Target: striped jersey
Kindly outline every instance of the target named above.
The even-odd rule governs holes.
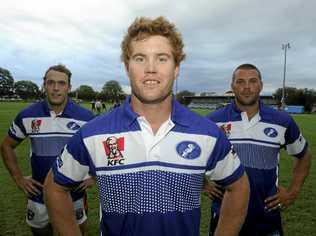
[[[93,113],[79,106],[69,99],[62,113],[57,115],[49,109],[48,104],[46,100],[41,101],[33,104],[21,111],[16,117],[9,128],[8,135],[19,143],[29,136],[31,145],[30,152],[30,156],[32,172],[32,178],[41,183],[43,183],[48,172],[54,162],[68,141],[79,129],[83,125],[94,117]],[[43,202],[42,188],[41,191],[41,195],[30,197],[31,200],[41,203]],[[73,194],[74,200],[75,200],[81,197],[82,193]]]
[[[173,99],[171,117],[159,129],[154,136],[149,124],[144,117],[140,117],[131,109],[129,96],[124,104],[107,114],[100,116],[87,124],[74,135],[53,167],[55,183],[65,186],[72,187],[77,185],[91,173],[95,175],[99,189],[99,196],[101,208],[100,227],[101,235],[114,236],[118,235],[157,236],[171,235],[176,236],[198,236],[200,223],[200,194],[205,174],[222,185],[228,185],[240,178],[244,171],[237,156],[231,150],[231,145],[227,139],[214,123],[190,111]]]
[[[232,144],[238,155],[245,169],[249,179],[251,190],[247,217],[241,232],[246,232],[242,235],[251,235],[255,236],[259,233],[267,233],[272,231],[281,227],[281,220],[279,210],[266,211],[264,200],[270,196],[276,194],[278,183],[280,149],[285,148],[288,154],[300,158],[304,155],[307,148],[307,144],[294,120],[285,112],[278,111],[265,105],[261,101],[259,107],[259,111],[249,122],[246,112],[240,112],[234,101],[230,104],[206,116],[218,125],[224,132]],[[220,200],[213,201],[212,210],[218,214],[220,209]]]

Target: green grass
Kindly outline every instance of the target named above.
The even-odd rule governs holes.
[[[26,199],[23,194],[15,185],[4,166],[3,162],[0,160],[0,236],[4,235],[29,236],[31,234],[25,222],[25,213]],[[311,236],[316,235],[316,212],[313,207],[316,199],[316,171],[315,163],[313,163],[310,175],[306,182],[298,199],[293,206],[283,212],[285,235],[290,236]],[[5,136],[8,128],[17,113],[30,104],[24,103],[0,103],[0,141]],[[295,119],[299,125],[305,137],[309,142],[313,155],[316,156],[316,115],[296,115]],[[98,235],[99,221],[98,214],[99,210],[98,205],[98,198],[97,189],[88,190],[89,212],[89,235]],[[281,152],[280,184],[287,186],[290,180],[292,163],[292,158]],[[30,175],[30,170],[28,153],[29,151],[29,143],[26,141],[17,147],[17,154],[19,159],[19,163],[25,175]],[[207,234],[209,218],[209,211],[210,201],[202,194],[202,206],[201,235],[206,236]],[[209,111],[202,110],[198,110],[197,112],[204,115]],[[82,105],[90,109],[90,105],[86,103]]]

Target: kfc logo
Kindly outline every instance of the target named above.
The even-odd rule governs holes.
[[[106,155],[108,159],[108,166],[111,166],[120,165],[124,164],[124,160],[123,156],[122,151],[124,151],[124,137],[118,138],[111,136],[106,139],[106,141],[103,141],[103,145],[105,150]]]
[[[232,124],[230,123],[226,124],[224,124],[220,126],[220,129],[225,133],[226,137],[229,137],[231,133]]]
[[[42,121],[43,120],[39,120],[35,119],[31,121],[31,125],[32,133],[37,133],[39,132]]]

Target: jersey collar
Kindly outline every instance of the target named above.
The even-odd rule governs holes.
[[[190,111],[179,103],[180,102],[176,101],[175,97],[173,96],[172,100],[172,104],[171,119],[174,123],[185,126],[189,126],[190,122],[190,114],[189,116]],[[124,116],[129,126],[133,124],[138,119],[139,115],[133,111],[131,105],[130,106],[131,96],[128,96],[125,100],[123,106],[117,109],[123,109],[122,111],[124,112],[125,116]]]

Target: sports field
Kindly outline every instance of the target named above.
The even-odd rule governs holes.
[[[16,187],[5,168],[3,162],[0,160],[0,236],[7,235],[26,236],[31,235],[29,230],[25,222],[25,212],[26,200],[23,193]],[[316,208],[313,207],[316,202],[316,163],[313,162],[310,175],[306,182],[298,200],[288,209],[284,211],[283,216],[285,232],[285,236],[316,236]],[[28,105],[27,103],[0,103],[0,140],[2,141],[12,120],[19,111]],[[316,156],[316,115],[298,115],[294,117],[301,129],[306,139],[308,140],[314,157]],[[98,200],[97,191],[95,188],[88,191],[89,203],[89,235],[98,235]],[[28,141],[24,141],[17,149],[17,154],[19,158],[19,163],[25,175],[30,175],[30,170],[28,156],[29,148]],[[286,156],[283,151],[281,158],[281,163],[280,170],[281,174],[280,183],[287,186],[290,180],[292,162],[291,157]],[[206,197],[202,196],[202,211],[201,234],[207,236],[207,231],[209,216],[209,209],[210,201]],[[198,113],[204,115],[208,112],[199,109]],[[89,103],[84,105],[89,107]]]

